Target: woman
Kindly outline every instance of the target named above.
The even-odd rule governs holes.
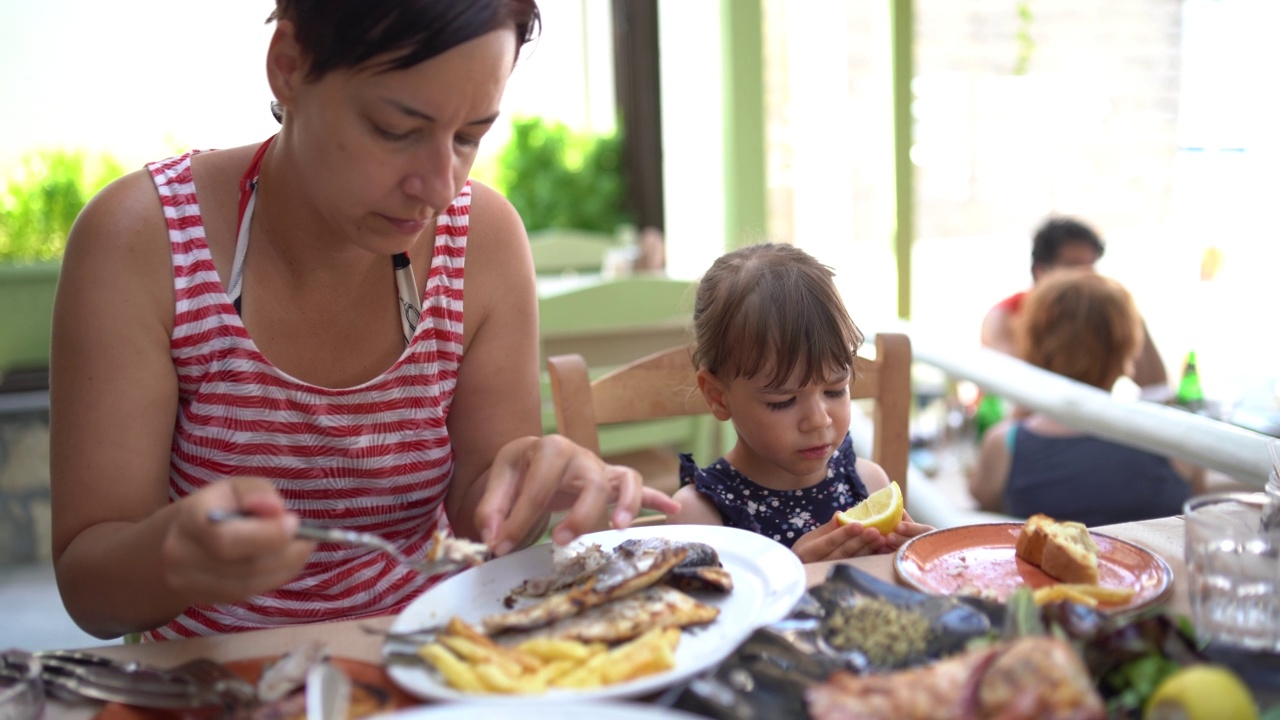
[[[158,639],[395,612],[433,582],[376,553],[294,540],[299,522],[379,532],[409,555],[420,555],[436,530],[482,540],[502,555],[540,535],[550,509],[570,510],[552,534],[561,543],[596,525],[614,502],[613,525],[627,526],[642,504],[671,513],[671,499],[644,489],[635,471],[609,465],[560,437],[539,437],[536,298],[530,253],[519,216],[499,194],[467,179],[479,142],[494,121],[510,69],[539,22],[535,0],[345,0],[278,0],[265,66],[283,120],[279,134],[260,145],[184,155],[132,174],[109,186],[87,206],[68,240],[54,318],[51,407],[54,554],[60,591],[70,614],[85,630],[104,638],[141,630]],[[244,519],[211,523],[211,510],[244,514]]]
[[[1203,470],[1141,450],[1078,432],[1039,412],[995,425],[983,439],[978,462],[970,479],[970,490],[983,509],[1025,517],[1039,513],[1092,526],[1140,520],[1177,514],[1183,502],[1203,484]],[[1142,323],[1130,294],[1118,283],[1086,269],[1056,271],[1045,276],[1028,295],[1014,330],[1021,358],[1027,363],[1107,391],[1131,366],[1143,346]]]

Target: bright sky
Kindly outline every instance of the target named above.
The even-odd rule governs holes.
[[[108,151],[129,168],[188,149],[227,147],[259,141],[279,127],[268,111],[271,97],[265,78],[264,52],[272,30],[264,21],[275,5],[271,0],[229,0],[221,2],[174,2],[170,0],[41,0],[37,2],[8,0],[0,5],[0,134],[0,177],[25,153],[38,148],[82,148],[94,152]],[[527,50],[509,84],[503,107],[505,115],[536,114],[563,120],[575,127],[613,128],[612,52],[608,5],[577,0],[542,0],[540,4],[546,24],[543,37]],[[505,125],[489,136],[483,151],[495,153],[507,136]]]

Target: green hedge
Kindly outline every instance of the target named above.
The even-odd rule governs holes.
[[[514,119],[512,127],[512,136],[500,153],[497,186],[519,211],[529,233],[548,228],[588,230],[613,235],[619,226],[633,222],[623,208],[625,183],[620,141],[617,135],[600,135],[574,132],[561,123],[552,123],[534,117]]]
[[[67,236],[75,219],[88,200],[105,185],[124,174],[123,168],[110,155],[91,156],[83,151],[65,150],[36,151],[24,157],[16,170],[11,172],[0,191],[0,263],[27,263],[59,259],[64,249]]]

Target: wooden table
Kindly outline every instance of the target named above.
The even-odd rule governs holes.
[[[382,630],[391,625],[394,615],[373,618],[307,625],[178,641],[92,648],[90,652],[167,667],[202,657],[223,662],[283,654],[311,640],[322,640],[330,652],[337,656],[374,663],[381,661],[381,636],[365,629]],[[1174,574],[1173,592],[1167,605],[1174,613],[1189,614],[1185,563],[1183,558],[1184,522],[1181,516],[1095,528],[1098,532],[1145,547],[1166,560]],[[882,579],[896,581],[892,554],[838,561],[851,564]],[[84,719],[93,717],[98,708],[90,706],[73,706],[56,702],[50,704],[45,713],[46,718]],[[825,579],[836,561],[805,565],[807,586],[812,587]]]

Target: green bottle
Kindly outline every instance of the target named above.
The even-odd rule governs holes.
[[[1195,350],[1191,350],[1188,354],[1185,362],[1178,389],[1175,398],[1176,403],[1180,406],[1193,411],[1198,411],[1204,407],[1204,398],[1197,367]]]
[[[987,430],[1005,417],[1005,404],[999,396],[984,392],[974,412],[974,421],[978,439],[981,440]]]

